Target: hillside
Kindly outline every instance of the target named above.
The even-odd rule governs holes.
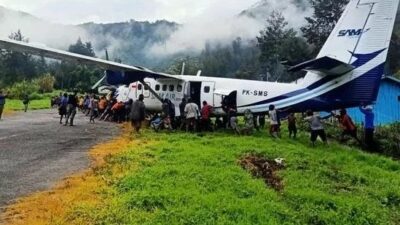
[[[172,33],[176,31],[179,27],[177,23],[165,21],[166,20],[157,21],[153,23],[146,21],[141,22],[132,20],[127,22],[103,24],[89,23],[75,26],[71,25],[53,24],[26,13],[12,10],[0,6],[0,37],[5,38],[11,33],[20,29],[25,36],[29,38],[31,42],[36,42],[43,43],[51,47],[63,49],[67,49],[69,45],[75,43],[80,36],[83,41],[91,41],[95,48],[96,54],[100,57],[104,57],[106,47],[112,59],[117,58],[128,64],[138,64],[144,66],[153,67],[158,63],[154,59],[150,59],[146,53],[152,45],[162,43],[166,41]]]
[[[297,28],[301,27],[305,22],[304,17],[311,15],[311,12],[308,0],[285,0],[281,1],[275,0],[261,0],[255,4],[247,9],[242,11],[238,16],[244,16],[254,18],[261,21],[265,21],[268,17],[273,11],[277,11],[282,12],[285,17],[288,21],[291,26]]]

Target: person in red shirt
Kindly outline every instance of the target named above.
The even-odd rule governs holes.
[[[211,119],[210,119],[212,112],[213,109],[212,106],[208,105],[209,104],[205,101],[203,101],[203,107],[201,109],[201,129],[207,131],[211,131],[213,130],[211,126]]]
[[[349,136],[352,137],[361,145],[362,143],[358,137],[357,136],[357,128],[353,122],[350,116],[348,115],[346,110],[345,109],[341,109],[340,111],[340,115],[336,115],[336,118],[338,118],[340,125],[342,129],[341,140],[343,143],[345,140],[345,136]]]
[[[122,122],[121,117],[121,112],[122,114],[125,106],[123,102],[121,101],[119,102],[115,103],[111,109],[113,113],[114,117],[114,121],[120,123]]]

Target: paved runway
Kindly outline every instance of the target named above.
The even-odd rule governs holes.
[[[89,124],[89,119],[78,112],[74,127],[60,125],[57,110],[47,110],[33,111],[25,113],[18,113],[10,117],[5,116],[0,123],[0,210],[9,203],[17,198],[36,191],[45,190],[50,187],[57,181],[66,176],[88,167],[89,162],[87,152],[91,146],[109,139],[118,134],[119,130],[116,125],[112,123],[98,122],[95,124]]]

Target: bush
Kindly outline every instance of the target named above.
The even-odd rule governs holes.
[[[36,84],[40,87],[39,88],[40,93],[49,93],[53,91],[54,89],[55,79],[52,75],[48,74],[46,74],[34,80],[34,83],[38,83]]]
[[[30,95],[34,93],[39,91],[39,87],[36,82],[31,82],[24,80],[24,81],[16,83],[8,90],[9,97],[15,99],[22,99],[24,95]]]
[[[35,92],[31,94],[30,93],[29,98],[31,100],[40,100],[44,98],[44,96],[36,92]]]
[[[394,157],[400,159],[400,122],[391,125],[379,127],[376,129],[376,133],[375,138],[377,142],[380,152],[381,152],[386,155]]]

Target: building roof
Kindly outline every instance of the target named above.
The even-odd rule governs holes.
[[[392,76],[385,76],[382,80],[391,82],[400,86],[400,80]]]

